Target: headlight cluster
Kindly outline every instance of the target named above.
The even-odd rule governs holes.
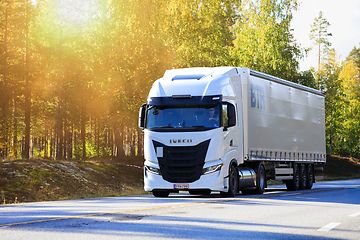
[[[150,172],[156,174],[161,175],[160,170],[160,169],[148,166],[145,166],[145,169]]]
[[[214,166],[208,167],[203,169],[202,172],[203,175],[206,174],[221,170],[221,169],[223,165],[224,164],[219,164]]]

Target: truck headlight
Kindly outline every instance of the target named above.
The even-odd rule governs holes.
[[[202,172],[203,175],[206,174],[221,170],[221,169],[223,165],[224,164],[219,164],[217,165],[216,165],[209,167],[203,169]]]
[[[158,175],[161,175],[160,170],[160,169],[154,167],[146,166],[145,165],[145,169],[150,172]]]

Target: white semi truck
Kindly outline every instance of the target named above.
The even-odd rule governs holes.
[[[192,194],[208,194],[212,192],[220,192],[222,196],[234,196],[240,192],[247,194],[255,193],[262,194],[267,186],[267,180],[282,180],[286,185],[288,190],[311,189],[315,180],[315,169],[321,170],[326,161],[325,132],[325,114],[324,93],[320,91],[246,68],[228,67],[218,67],[214,68],[198,68],[176,69],[166,71],[163,77],[154,82],[147,99],[147,103],[141,106],[139,116],[139,126],[144,132],[144,190],[152,192],[155,197],[166,197],[172,192],[188,191]]]

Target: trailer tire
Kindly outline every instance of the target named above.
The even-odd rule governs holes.
[[[169,193],[169,191],[157,190],[153,190],[152,192],[155,197],[168,197]]]
[[[299,190],[300,180],[299,172],[299,168],[298,164],[294,164],[293,171],[293,179],[288,181],[286,181],[286,186],[289,191],[295,191]]]
[[[305,164],[300,164],[299,169],[299,180],[300,178],[299,190],[303,190],[307,188],[306,187],[308,181],[307,178],[308,180],[308,175],[306,169],[307,169]]]
[[[311,189],[313,185],[314,181],[314,175],[313,166],[312,164],[308,164],[306,167],[307,181],[305,190],[306,189]]]
[[[229,185],[228,192],[220,192],[221,196],[224,197],[234,197],[237,195],[238,191],[238,176],[237,169],[235,165],[231,165],[229,169]]]

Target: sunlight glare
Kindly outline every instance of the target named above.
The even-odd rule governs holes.
[[[94,16],[96,9],[95,0],[58,0],[58,6],[57,6],[59,13],[60,17],[66,21],[72,23],[82,24],[85,23]]]

